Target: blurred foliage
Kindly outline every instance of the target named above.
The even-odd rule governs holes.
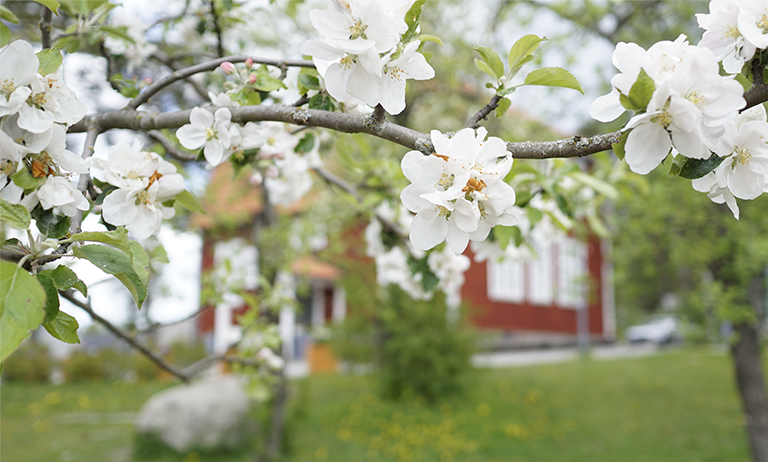
[[[9,382],[42,383],[48,381],[53,367],[53,362],[46,347],[34,342],[29,341],[24,343],[3,362],[2,379]]]

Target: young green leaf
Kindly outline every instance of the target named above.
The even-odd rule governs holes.
[[[711,172],[723,162],[724,158],[718,156],[713,154],[707,159],[693,159],[678,155],[676,156],[670,169],[670,174],[679,176],[691,180],[700,178]]]
[[[488,65],[492,72],[491,76],[494,76],[497,80],[504,75],[504,66],[499,56],[493,49],[486,47],[476,46],[472,48],[481,55],[483,61]]]
[[[497,118],[499,118],[508,110],[511,105],[511,101],[507,98],[503,98],[499,101],[498,105],[495,110],[495,114]]]
[[[510,77],[514,76],[520,69],[526,63],[533,59],[532,55],[542,41],[547,41],[546,37],[540,37],[530,34],[522,37],[515,42],[509,53]]]
[[[0,47],[3,47],[9,43],[11,38],[11,34],[9,28],[0,22]]]
[[[107,35],[112,37],[132,44],[136,43],[134,39],[128,34],[128,28],[125,26],[101,26],[99,29]]]
[[[190,192],[185,190],[178,194],[175,198],[176,202],[188,210],[193,212],[205,214],[204,210],[195,196]]]
[[[299,84],[307,90],[320,90],[320,85],[319,80],[317,76],[306,74],[299,74],[298,78]]]
[[[88,260],[105,273],[113,275],[128,289],[138,307],[140,308],[147,296],[147,281],[141,275],[137,274],[134,263],[129,256],[117,249],[103,245],[83,245],[85,246],[76,247],[73,252],[74,256]],[[140,244],[136,243],[140,248]]]
[[[620,94],[620,101],[623,107],[634,112],[645,111],[652,97],[655,90],[655,83],[647,74],[645,70],[641,69],[637,79],[630,89],[629,95]]]
[[[12,204],[0,198],[0,221],[14,228],[23,230],[28,228],[31,222],[30,214],[27,208],[22,205],[16,204]]]
[[[0,362],[4,361],[18,346],[25,339],[29,336],[29,331],[36,328],[42,321],[45,315],[44,309],[46,301],[45,291],[36,278],[23,269],[12,263],[0,261]]]
[[[68,233],[71,222],[70,217],[63,215],[56,215],[52,209],[47,210],[43,210],[39,208],[34,208],[30,216],[36,220],[36,225],[39,231],[48,238],[57,239],[64,238]]]
[[[588,187],[592,189],[596,192],[610,199],[614,200],[618,198],[619,191],[611,184],[581,172],[571,172],[568,176]]]
[[[260,91],[269,92],[287,88],[281,80],[277,79],[265,74],[258,75],[254,84],[253,85],[254,88]]]
[[[0,5],[0,19],[8,21],[14,24],[18,24],[19,20],[17,16],[10,10],[4,6]]]
[[[39,73],[44,76],[54,73],[60,66],[63,58],[59,49],[44,49],[36,53],[39,61]]]
[[[615,154],[619,160],[623,160],[625,156],[625,147],[628,135],[629,132],[623,132],[619,138],[618,142],[612,144],[612,149]]]
[[[34,177],[27,168],[23,168],[11,176],[14,183],[21,188],[25,190],[36,189],[42,180]]]
[[[45,311],[45,315],[43,323],[49,322],[55,318],[59,311],[59,297],[58,292],[52,279],[46,274],[41,273],[36,275],[38,281],[45,291],[46,297],[46,301],[44,309]]]
[[[70,268],[60,265],[53,269],[41,271],[39,274],[44,274],[51,278],[57,290],[68,290],[74,287],[79,280],[76,274]]]
[[[474,62],[477,68],[486,73],[496,80],[497,82],[498,78],[494,72],[485,62],[478,59],[474,59]],[[488,88],[493,88],[495,87],[491,84],[492,85]]]
[[[405,15],[405,21],[408,28],[402,37],[401,41],[404,43],[408,43],[416,36],[424,4],[426,3],[426,0],[416,0]]]
[[[583,88],[576,78],[567,70],[557,67],[548,67],[533,71],[527,75],[523,84],[524,85],[554,86],[573,89],[578,91],[583,94]]]
[[[44,323],[43,326],[52,336],[66,343],[75,344],[79,344],[80,340],[77,331],[79,325],[76,319],[70,315],[61,311],[59,311],[54,319]]]
[[[55,0],[32,0],[39,4],[47,8],[57,15],[58,17],[58,10],[60,6],[59,2]]]

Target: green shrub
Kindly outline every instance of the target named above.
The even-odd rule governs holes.
[[[381,315],[382,343],[379,361],[379,385],[383,396],[395,399],[406,397],[422,396],[431,402],[462,390],[470,367],[470,359],[474,346],[473,336],[459,324],[451,324],[448,320],[446,307],[441,296],[437,296],[431,301],[414,301],[399,288],[391,287],[388,291],[388,299],[384,304]]]
[[[75,351],[64,361],[61,364],[67,382],[78,382],[99,380],[103,380],[107,378],[107,370],[103,357],[97,357],[97,355],[91,355],[84,351]]]
[[[46,347],[37,343],[31,342],[25,342],[3,362],[2,380],[29,383],[42,383],[48,381],[52,367],[52,362]]]

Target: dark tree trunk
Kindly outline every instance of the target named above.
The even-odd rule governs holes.
[[[745,416],[747,433],[754,462],[768,462],[768,399],[760,352],[759,334],[756,326],[745,323],[735,325],[735,330],[738,336],[738,340],[731,348],[734,364],[737,384],[741,398]]]

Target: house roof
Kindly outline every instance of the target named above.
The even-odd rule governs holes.
[[[292,272],[299,276],[318,280],[333,281],[339,279],[343,274],[342,270],[328,263],[322,261],[311,255],[301,257],[294,261],[291,267]]]

